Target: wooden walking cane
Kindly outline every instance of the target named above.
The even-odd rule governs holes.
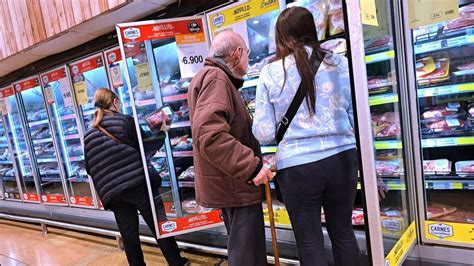
[[[280,266],[278,248],[277,241],[275,224],[273,211],[272,200],[269,182],[268,181],[265,185],[265,190],[267,205],[269,217],[270,225],[272,240],[274,254],[275,264],[276,266]]]

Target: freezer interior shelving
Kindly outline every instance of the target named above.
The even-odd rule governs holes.
[[[416,74],[416,87],[418,98],[419,119],[425,189],[425,219],[459,223],[474,224],[474,209],[471,203],[466,199],[474,197],[474,159],[472,151],[474,144],[474,132],[473,128],[474,106],[474,25],[471,18],[474,13],[474,3],[469,3],[459,7],[460,17],[453,20],[414,29],[413,33]]]
[[[0,118],[0,174],[2,181],[3,193],[2,197],[8,199],[12,199],[21,200],[20,192],[16,178],[12,152],[10,150],[7,135],[6,126]]]

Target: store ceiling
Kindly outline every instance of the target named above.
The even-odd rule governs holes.
[[[79,25],[65,31],[45,41],[4,59],[0,61],[0,77],[7,75],[7,74],[38,60],[54,54],[60,53],[67,50],[85,43],[114,30],[115,24],[125,22],[134,21],[163,9],[167,6],[179,1],[175,0],[130,0],[130,2],[119,8],[110,12],[95,17]]]

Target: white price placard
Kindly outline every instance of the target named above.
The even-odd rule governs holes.
[[[71,87],[69,82],[67,78],[63,78],[59,80],[60,85],[63,99],[64,101],[64,106],[72,106],[73,104],[73,97]]]
[[[115,88],[122,86],[123,86],[122,72],[119,64],[118,66],[110,67],[110,73],[114,89]]]
[[[177,51],[179,59],[179,63],[181,75],[182,78],[191,78],[203,67],[205,58],[207,57],[207,43],[206,45],[204,34],[194,34],[176,35]]]

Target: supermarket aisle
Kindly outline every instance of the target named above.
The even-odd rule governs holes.
[[[124,252],[117,249],[116,243],[115,239],[104,238],[100,236],[92,235],[50,227],[48,236],[44,236],[39,225],[15,222],[0,219],[0,265],[4,266],[15,265],[46,265],[50,266],[57,265],[128,265],[126,259]],[[148,245],[143,245],[146,263],[150,265],[166,265],[165,260],[156,246]],[[190,259],[192,265],[220,265],[221,259],[185,253],[184,256]]]

